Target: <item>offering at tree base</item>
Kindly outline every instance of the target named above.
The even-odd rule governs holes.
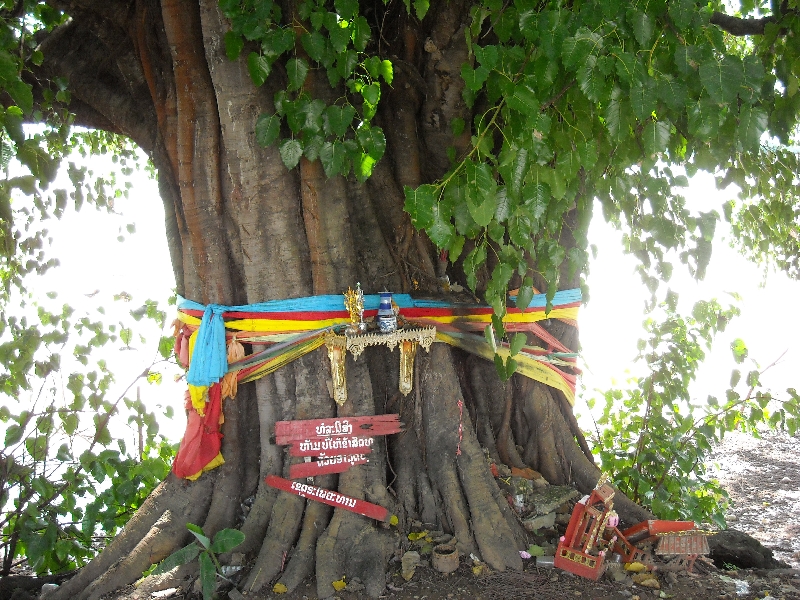
[[[364,294],[358,282],[355,291],[350,288],[344,295],[345,299],[345,305],[350,317],[350,322],[345,331],[350,335],[356,335],[367,330],[367,324],[363,322],[364,304]]]
[[[596,581],[604,572],[610,555],[617,555],[620,562],[629,564],[638,563],[648,570],[666,570],[683,569],[690,571],[698,555],[708,554],[707,532],[696,530],[694,522],[655,520],[649,520],[622,531],[617,528],[619,518],[613,508],[614,489],[607,483],[608,477],[604,473],[589,496],[582,498],[575,506],[565,534],[560,539],[554,559],[554,566]],[[650,548],[653,542],[657,543],[656,555],[668,557],[668,564],[656,568]]]
[[[388,292],[380,292],[380,303],[377,316],[378,326],[382,333],[390,333],[396,330],[398,325],[397,321],[397,317],[394,312],[392,305],[392,294]]]

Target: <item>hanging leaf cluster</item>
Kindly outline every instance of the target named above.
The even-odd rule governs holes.
[[[285,75],[285,87],[274,94],[274,112],[264,112],[256,123],[256,139],[263,147],[278,142],[281,157],[287,168],[295,168],[302,157],[312,161],[320,159],[327,177],[352,174],[360,181],[366,180],[386,150],[386,139],[381,128],[371,124],[381,97],[381,83],[391,85],[393,78],[392,62],[377,56],[368,56],[365,52],[372,36],[371,28],[365,17],[360,15],[358,0],[338,0],[329,8],[323,0],[309,0],[299,3],[298,13],[282,20],[279,4],[268,1],[221,0],[220,7],[231,23],[231,29],[225,36],[226,53],[231,60],[237,59],[245,47],[257,47],[247,53],[247,64],[252,81],[259,87],[264,84],[281,58],[280,66]],[[312,69],[321,71],[332,89],[343,84],[349,93],[329,103],[313,94],[307,80]]]

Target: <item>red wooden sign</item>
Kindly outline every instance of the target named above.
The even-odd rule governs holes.
[[[289,455],[299,457],[316,457],[318,461],[294,465],[290,467],[289,477],[293,479],[346,471],[350,466],[365,463],[374,443],[374,436],[393,434],[403,430],[397,414],[351,417],[277,422],[275,428],[275,443],[282,445],[290,445]]]
[[[341,473],[346,471],[353,465],[364,464],[368,462],[367,457],[363,454],[353,454],[349,455],[342,455],[327,457],[321,456],[316,462],[307,462],[295,464],[290,466],[289,475],[289,479],[297,479],[317,476],[326,474]]]
[[[290,456],[316,456],[358,454],[363,454],[370,453],[375,440],[371,437],[342,437],[338,438],[332,438],[297,441],[292,442],[290,449]]]
[[[328,490],[304,483],[290,481],[270,474],[265,480],[267,485],[296,495],[350,511],[380,521],[388,522],[391,516],[386,508],[363,500],[350,497],[331,490]]]
[[[393,434],[402,431],[402,425],[399,420],[399,414],[389,414],[385,415],[378,415],[336,418],[290,421],[278,421],[275,426],[275,442],[279,445],[287,445],[296,441],[315,440],[338,437],[370,437]]]

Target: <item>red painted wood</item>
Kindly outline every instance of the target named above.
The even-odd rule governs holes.
[[[386,508],[363,500],[349,497],[334,491],[299,482],[294,482],[270,474],[265,480],[267,485],[305,498],[323,503],[381,521],[388,521],[391,516]]]
[[[341,456],[342,461],[337,461],[340,457],[334,456],[324,460],[294,464],[290,466],[289,475],[289,479],[297,479],[317,476],[326,474],[341,473],[346,471],[353,465],[365,464],[369,461],[363,453],[359,455]],[[329,462],[334,461],[332,464],[325,464]]]
[[[391,414],[387,415],[379,415],[347,417],[293,421],[278,421],[275,426],[275,440],[278,445],[287,445],[295,441],[299,441],[340,436],[369,436],[388,435],[402,431],[402,425],[399,420],[399,414]]]

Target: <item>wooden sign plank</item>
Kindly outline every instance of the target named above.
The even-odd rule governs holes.
[[[266,484],[277,489],[291,493],[309,499],[347,510],[379,521],[388,522],[391,516],[386,508],[363,500],[350,497],[331,490],[328,490],[304,483],[296,482],[272,475],[268,475],[265,480]]]
[[[355,454],[351,455],[341,455],[328,457],[312,462],[307,462],[295,464],[290,466],[289,475],[289,479],[296,479],[312,477],[326,474],[341,473],[347,471],[351,466],[368,463],[368,458],[363,454]]]
[[[348,437],[346,438],[331,438],[295,441],[291,444],[289,452],[291,456],[327,456],[369,453],[374,442],[374,438],[354,437]]]
[[[280,421],[275,424],[275,443],[279,445],[287,445],[295,441],[299,441],[344,436],[352,437],[357,436],[369,436],[388,435],[402,431],[402,425],[399,420],[399,414],[380,415],[291,421]]]

